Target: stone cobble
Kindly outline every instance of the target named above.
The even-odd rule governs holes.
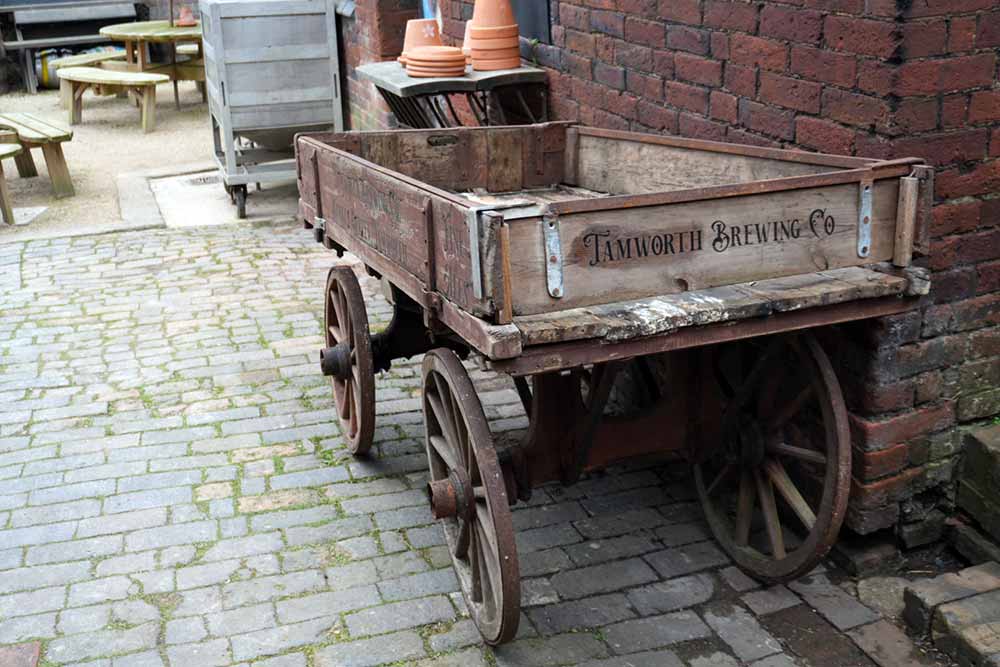
[[[350,457],[337,428],[329,385],[318,369],[325,273],[337,260],[296,226],[240,227],[138,232],[0,245],[0,666],[33,658],[36,641],[43,665],[85,667],[365,667],[387,664],[441,667],[584,665],[588,667],[799,667],[845,665],[892,667],[892,656],[911,655],[906,634],[858,601],[831,567],[788,587],[763,588],[736,570],[710,538],[682,468],[652,465],[622,466],[569,488],[544,487],[514,513],[523,582],[522,626],[516,641],[497,649],[484,648],[465,609],[442,535],[425,502],[426,469],[419,395],[419,359],[398,363],[378,380],[376,448],[367,460]],[[512,437],[528,424],[509,380],[475,371],[492,430]],[[384,327],[392,314],[374,280],[362,279],[374,328]]]

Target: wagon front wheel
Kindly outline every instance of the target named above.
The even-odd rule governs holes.
[[[442,523],[454,566],[470,615],[487,644],[497,645],[512,639],[518,628],[520,609],[520,575],[511,515],[504,481],[483,409],[468,374],[455,353],[444,348],[427,353],[423,363],[423,405],[430,476],[428,488],[433,515]]]
[[[810,572],[834,545],[846,511],[850,482],[851,455],[849,427],[842,392],[829,360],[814,336],[808,333],[720,347],[708,352],[707,374],[714,378],[723,413],[715,426],[708,425],[707,457],[695,465],[695,485],[709,524],[718,542],[742,570],[765,583],[789,581]]]
[[[375,389],[373,360],[368,321],[364,300],[357,278],[349,267],[334,267],[329,271],[325,294],[325,329],[326,347],[321,354],[323,373],[331,377],[335,402],[343,436],[352,454],[365,455],[372,446],[375,426]]]

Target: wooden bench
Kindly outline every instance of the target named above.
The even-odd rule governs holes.
[[[160,74],[107,70],[89,67],[62,68],[59,73],[60,79],[61,95],[68,96],[72,101],[69,110],[69,117],[71,126],[80,123],[82,119],[82,97],[87,88],[94,88],[100,93],[109,94],[121,89],[134,94],[140,106],[142,127],[145,132],[151,132],[155,127],[155,92],[157,84],[170,81],[170,77]],[[66,86],[69,92],[62,90]]]
[[[16,158],[22,151],[20,144],[0,144],[0,210],[4,221],[8,224],[14,224],[14,219],[12,205],[3,170],[2,160],[8,158]]]
[[[15,157],[19,175],[23,178],[36,177],[38,173],[31,155],[31,149],[40,147],[43,153],[54,192],[57,197],[73,196],[75,192],[61,145],[62,142],[71,140],[73,136],[72,131],[27,113],[1,113],[0,118],[0,130],[10,130],[15,135],[15,141],[24,151]]]
[[[55,59],[49,65],[50,69],[58,74],[60,68],[94,66],[99,67],[106,63],[125,60],[125,50],[115,50],[87,53],[82,53]],[[64,94],[71,88],[60,89],[61,96],[60,101],[64,108],[69,109],[72,100]]]
[[[0,13],[12,14],[13,39],[4,41],[0,38],[0,53],[19,51],[27,90],[35,94],[38,84],[34,66],[34,52],[48,48],[82,46],[106,43],[112,40],[99,34],[100,28],[110,24],[137,19],[136,4],[131,0],[67,0],[56,3],[22,1],[0,2]]]

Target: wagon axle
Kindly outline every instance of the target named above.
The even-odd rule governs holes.
[[[475,510],[475,492],[466,471],[460,467],[449,471],[447,478],[429,482],[427,486],[432,512],[435,519],[441,519],[457,517],[467,521]]]

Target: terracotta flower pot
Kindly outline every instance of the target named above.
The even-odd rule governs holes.
[[[470,39],[470,49],[476,49],[483,50],[519,48],[519,40],[516,36],[511,38],[483,39]]]
[[[479,60],[494,60],[501,59],[518,58],[520,54],[519,49],[514,48],[498,49],[477,49],[473,48],[472,53],[472,57],[474,61]]]
[[[434,64],[439,64],[445,66],[452,66],[464,64],[465,56],[459,48],[446,46],[425,46],[415,48],[408,51],[406,57],[407,62]]]
[[[462,50],[466,58],[467,63],[471,63],[471,29],[473,25],[471,20],[466,22],[465,27]]]
[[[516,24],[516,19],[511,5],[510,0],[476,0],[474,8],[472,21],[475,26],[487,27],[504,26],[510,26]]]
[[[519,33],[519,26],[515,24],[506,26],[492,27],[485,27],[474,24],[468,29],[470,39],[490,39],[510,37],[518,37]]]
[[[404,38],[403,55],[405,58],[409,51],[415,48],[423,46],[438,46],[443,45],[438,25],[436,19],[414,19],[408,21]]]
[[[192,10],[189,6],[182,6],[179,13],[179,17],[174,21],[174,25],[180,27],[192,27],[197,25],[197,21],[194,16]]]
[[[416,78],[460,77],[465,75],[465,66],[452,69],[426,68],[418,67],[408,64],[406,69],[407,75]]]
[[[517,69],[521,66],[519,57],[515,57],[499,59],[478,59],[473,57],[473,69],[476,71],[495,71],[509,69]]]

